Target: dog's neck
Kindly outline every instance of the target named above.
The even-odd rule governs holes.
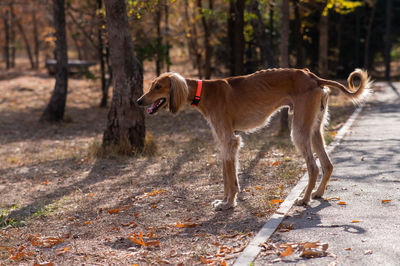
[[[190,104],[192,102],[196,94],[198,83],[197,84],[197,79],[185,79],[188,87],[188,96],[187,100]],[[203,93],[202,91],[201,98],[199,104],[200,105],[203,99]]]

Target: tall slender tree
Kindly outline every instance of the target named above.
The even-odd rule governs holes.
[[[290,15],[290,11],[289,0],[283,0],[282,5],[282,32],[280,50],[281,57],[280,58],[280,67],[285,68],[289,67],[289,33]],[[289,127],[288,122],[289,124],[288,108],[281,109],[280,120],[280,130],[279,135],[287,135],[289,131]]]
[[[136,105],[136,101],[143,92],[143,74],[141,66],[134,54],[134,48],[127,17],[125,0],[108,0],[105,1],[108,36],[113,74],[113,95],[108,117],[107,126],[103,135],[103,146],[114,145],[119,148],[119,152],[125,154],[132,154],[132,151],[142,151],[144,147],[145,129],[144,111]]]
[[[228,25],[228,34],[230,45],[230,69],[231,75],[237,75],[244,74],[244,53],[245,49],[244,30],[244,14],[245,0],[231,0],[230,5]]]
[[[55,52],[56,58],[56,81],[54,89],[50,100],[40,119],[41,121],[54,122],[61,121],[64,115],[67,96],[68,80],[68,62],[67,47],[66,32],[65,9],[65,0],[53,0],[53,6],[54,24],[56,31],[55,35],[56,37],[56,48]]]

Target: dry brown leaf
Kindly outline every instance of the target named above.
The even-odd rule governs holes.
[[[347,205],[347,203],[343,201],[339,202],[338,201],[338,205]]]
[[[302,251],[300,255],[301,257],[305,257],[310,258],[326,256],[327,255],[326,251],[328,247],[328,244],[326,243],[321,243],[318,241],[316,242],[309,242],[305,243],[302,249]]]
[[[190,228],[195,227],[199,224],[195,223],[185,223],[181,224],[179,221],[176,223],[176,227],[185,228]]]
[[[201,256],[200,261],[204,264],[208,264],[214,262],[211,260],[207,260],[206,258],[202,257]]]
[[[279,164],[279,161],[275,161],[275,162],[271,165],[276,166]]]
[[[120,209],[116,208],[114,209],[109,209],[107,210],[109,214],[116,214],[120,212]]]
[[[382,200],[382,202],[383,204],[391,202],[391,200]]]
[[[84,226],[88,225],[94,222],[92,221],[90,221],[90,220],[81,224]]]
[[[284,252],[283,251],[280,255],[281,258],[284,257],[291,255],[293,253],[293,249],[291,245],[288,245]]]
[[[272,200],[268,203],[271,205],[279,203],[282,203],[284,201],[280,199],[275,199],[273,200]]]
[[[340,197],[332,197],[330,198],[326,198],[325,201],[327,201],[331,200],[336,201],[340,200]]]
[[[361,221],[357,220],[354,220],[350,223],[359,223]]]

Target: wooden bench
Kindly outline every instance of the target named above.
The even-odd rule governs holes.
[[[96,62],[92,62],[83,60],[68,60],[68,68],[69,74],[75,75],[73,74],[82,75],[89,73],[89,67],[97,64]],[[56,71],[56,60],[51,59],[53,60],[46,60],[46,61],[45,65],[48,71],[49,75],[55,75]]]

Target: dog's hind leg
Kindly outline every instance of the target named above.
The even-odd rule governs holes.
[[[236,198],[239,191],[240,190],[237,175],[237,164],[238,166],[237,158],[241,143],[241,138],[231,133],[231,135],[227,137],[223,138],[219,138],[222,146],[223,173],[224,183],[224,200],[217,200],[213,202],[213,205],[216,210],[223,210],[231,208],[236,206]]]
[[[306,162],[308,173],[308,184],[303,197],[297,201],[297,205],[306,205],[310,201],[311,193],[315,186],[319,171],[318,167],[314,158],[311,146],[311,138],[314,125],[316,122],[320,107],[321,98],[322,94],[321,91],[313,90],[304,95],[301,99],[297,99],[294,105],[294,111],[292,127],[292,139],[295,145],[304,158]]]
[[[321,110],[319,114],[318,120],[314,128],[314,131],[312,137],[312,143],[314,152],[316,153],[319,159],[321,165],[322,171],[322,178],[320,184],[318,188],[312,195],[313,198],[321,198],[325,192],[326,186],[328,182],[333,171],[333,166],[325,150],[324,145],[323,134],[325,115],[327,111],[328,101],[328,93],[326,92],[323,97],[321,104]]]

